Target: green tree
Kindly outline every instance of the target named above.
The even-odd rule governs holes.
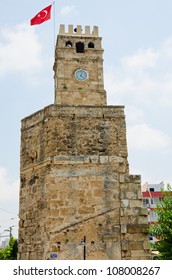
[[[172,260],[172,188],[168,183],[167,188],[167,190],[162,190],[163,196],[162,201],[161,203],[157,203],[157,208],[154,210],[157,212],[158,216],[158,223],[154,224],[150,227],[149,232],[151,234],[159,239],[159,241],[152,245],[155,250],[159,251],[159,259],[166,260]]]
[[[11,236],[8,244],[5,249],[0,249],[0,260],[16,260],[17,258],[18,243],[17,239],[15,239],[12,235],[12,238]]]

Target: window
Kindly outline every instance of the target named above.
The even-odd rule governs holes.
[[[143,207],[148,207],[146,206],[150,203],[149,202],[147,198],[143,198]]]
[[[88,44],[88,48],[94,48],[94,44],[95,43],[91,42]]]
[[[68,48],[72,47],[72,42],[71,41],[67,41],[66,43],[66,47],[70,47]]]
[[[152,198],[150,200],[152,205],[153,203],[154,205],[154,198]]]
[[[76,45],[76,52],[79,53],[84,53],[84,43],[80,42],[77,42]]]
[[[154,192],[154,188],[150,188],[150,190],[149,188],[150,192]]]

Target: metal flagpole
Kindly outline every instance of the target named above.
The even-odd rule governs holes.
[[[51,4],[55,6],[53,7],[54,9],[54,16],[53,14],[54,18],[54,60],[55,58],[55,53],[56,43],[55,39],[56,33],[56,13],[55,8],[56,10],[55,2],[55,1]],[[56,99],[56,92],[55,94],[56,91],[55,78],[54,76],[54,103]]]
[[[55,42],[56,28],[56,21],[55,18],[56,16],[55,7],[56,9],[55,5],[55,1],[51,4],[54,5],[54,51],[55,49],[55,43],[57,42]]]

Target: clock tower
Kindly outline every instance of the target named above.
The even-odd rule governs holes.
[[[74,30],[72,24],[68,28],[68,32],[65,32],[65,27],[61,24],[56,46],[54,68],[55,102],[22,120],[21,131],[20,176],[19,244],[18,249],[18,259],[41,260],[49,259],[76,260],[88,259],[93,260],[120,260],[147,259],[149,249],[147,229],[148,225],[147,210],[142,208],[141,179],[139,175],[130,175],[129,170],[124,106],[107,105],[103,79],[103,50],[101,44],[101,38],[98,34],[98,27],[93,27],[93,32],[88,25],[83,30],[79,24]]]
[[[106,105],[106,93],[104,89],[103,72],[103,50],[101,44],[101,38],[98,34],[98,27],[96,26],[93,27],[93,31],[91,33],[89,25],[85,27],[85,32],[83,31],[81,26],[79,25],[74,29],[72,25],[69,25],[68,32],[65,32],[65,26],[60,24],[60,31],[57,40],[56,48],[55,53],[54,73],[55,85],[55,104],[68,105]]]

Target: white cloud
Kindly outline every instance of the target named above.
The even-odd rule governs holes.
[[[78,15],[78,13],[74,5],[70,5],[62,7],[61,12],[60,10],[60,15],[64,17],[70,15],[70,14],[77,15]]]
[[[128,127],[127,132],[128,140],[128,144],[130,148],[135,150],[138,149],[142,150],[147,149],[164,149],[169,147],[171,143],[171,141],[169,137],[164,133],[162,131],[156,130],[148,125],[144,123],[140,124],[138,124],[131,126]]]
[[[163,55],[167,57],[168,58],[172,58],[172,37],[168,37],[170,38],[167,38],[164,42],[162,47]]]
[[[160,46],[155,49],[149,47],[141,50],[136,50],[135,54],[125,56],[113,67],[109,65],[105,71],[105,88],[107,92],[108,100],[108,104],[121,105],[125,105],[125,110],[127,126],[127,139],[129,155],[130,174],[142,174],[142,182],[148,181],[157,182],[168,179],[171,183],[171,175],[170,164],[172,149],[172,133],[170,123],[172,116],[171,108],[172,106],[172,38],[167,38]],[[162,170],[162,163],[164,167]]]
[[[130,68],[130,70],[133,69],[141,70],[143,68],[150,68],[155,67],[157,60],[158,62],[159,57],[159,53],[156,51],[152,49],[148,48],[149,49],[141,49],[137,51],[137,53],[131,56],[127,56],[123,58],[122,59],[121,61],[124,68]]]
[[[4,28],[4,27],[0,29],[0,76],[3,76],[8,73],[18,71],[16,72],[30,71],[34,71],[41,66],[41,46],[35,33],[34,28],[30,28],[27,24],[21,24],[10,28]]]
[[[118,67],[114,68],[110,67],[106,70],[105,75],[105,87],[108,93],[108,103],[113,104],[129,104],[131,103],[151,106],[156,100],[156,107],[171,107],[172,103],[172,38],[166,39],[159,48],[155,49],[146,48],[141,50],[136,51],[136,53],[130,56],[128,55],[122,58],[119,63]]]

